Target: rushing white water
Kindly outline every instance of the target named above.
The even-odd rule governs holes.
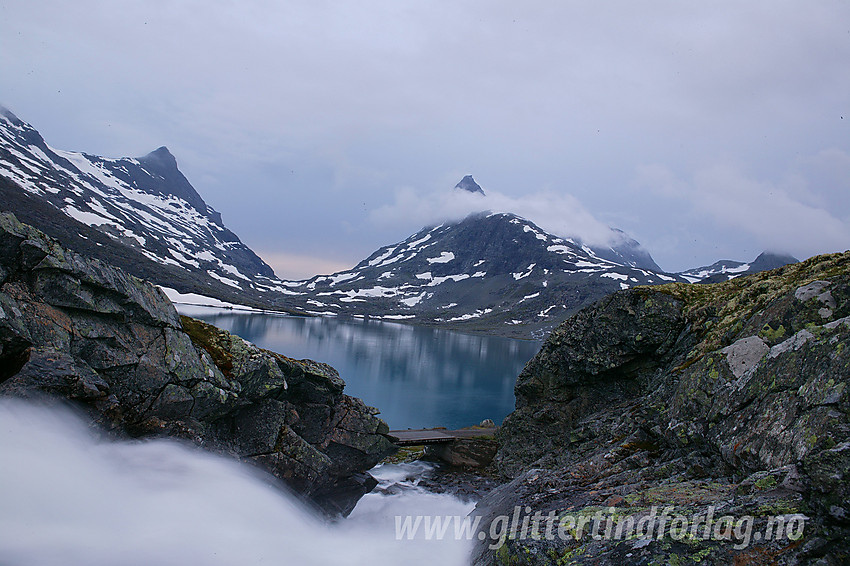
[[[124,565],[335,565],[466,564],[472,542],[450,536],[440,540],[396,540],[395,515],[466,515],[473,505],[445,495],[429,494],[415,488],[401,488],[396,495],[367,494],[349,518],[331,525],[304,508],[295,498],[279,489],[270,478],[247,466],[171,441],[119,442],[101,440],[70,410],[4,399],[0,403],[0,564],[11,566]],[[410,475],[410,468],[385,466],[376,470],[384,486]]]

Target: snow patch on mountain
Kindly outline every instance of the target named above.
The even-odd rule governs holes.
[[[455,256],[453,252],[447,252],[443,251],[438,257],[427,258],[428,263],[447,263],[455,259]]]
[[[209,277],[235,289],[270,292],[283,284],[268,266],[222,224],[220,214],[206,204],[178,169],[176,160],[164,146],[140,158],[109,158],[58,149],[48,145],[36,130],[3,108],[0,115],[0,175],[9,179],[28,192],[43,199],[71,218],[99,230],[122,245],[129,246],[156,263],[184,268],[202,278]]]

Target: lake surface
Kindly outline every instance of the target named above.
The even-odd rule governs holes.
[[[380,321],[326,317],[308,318],[252,313],[243,313],[177,305],[180,312],[206,321],[267,349],[298,359],[307,358],[331,364],[346,382],[345,393],[363,399],[367,404],[378,408],[391,429],[440,427],[457,428],[477,424],[488,417],[498,424],[513,410],[515,401],[513,390],[516,378],[526,363],[539,350],[540,342],[464,334],[440,329],[417,327]]]

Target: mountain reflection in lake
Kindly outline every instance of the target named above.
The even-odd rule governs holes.
[[[181,313],[201,319],[233,333],[259,346],[297,359],[308,358],[327,363],[336,368],[346,383],[346,393],[363,399],[367,404],[378,408],[391,429],[441,427],[456,428],[477,424],[488,417],[499,424],[514,407],[513,387],[517,376],[527,361],[539,350],[540,342],[464,334],[440,329],[418,327],[372,320],[325,318],[305,318],[265,314],[241,313],[181,306]]]

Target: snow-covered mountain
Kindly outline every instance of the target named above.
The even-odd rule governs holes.
[[[638,285],[719,280],[792,262],[794,258],[764,254],[750,264],[728,261],[678,274],[663,273],[647,251],[621,231],[612,230],[612,246],[589,246],[577,238],[548,234],[530,221],[510,213],[475,213],[462,220],[424,229],[398,243],[381,248],[351,269],[302,281],[283,281],[223,223],[219,213],[207,205],[178,168],[176,159],[164,146],[140,158],[108,158],[51,148],[34,128],[0,106],[0,210],[12,212],[77,251],[107,261],[162,286],[238,304],[320,315],[349,315],[454,327],[527,337],[540,334],[580,308],[612,292]],[[469,174],[454,189],[479,193],[486,208],[485,192]]]
[[[611,292],[637,285],[649,285],[685,280],[677,276],[632,266],[626,261],[613,261],[575,239],[557,237],[547,233],[528,220],[505,212],[472,214],[462,221],[426,228],[399,243],[381,248],[351,269],[328,276],[318,276],[290,290],[310,294],[309,309],[317,314],[365,315],[390,320],[408,320],[480,330],[521,326],[516,334],[527,334],[530,329],[543,329],[561,321],[567,314]],[[616,256],[618,252],[608,248],[609,255]]]
[[[125,246],[159,266],[192,275],[200,289],[183,286],[186,291],[228,288],[234,293],[255,297],[286,291],[272,269],[225,227],[219,213],[206,204],[178,168],[176,160],[166,147],[161,147],[143,157],[112,159],[50,147],[36,130],[0,106],[0,174],[39,200],[48,203],[66,216],[109,236],[113,243]],[[25,216],[27,211],[12,210]]]
[[[721,260],[711,265],[692,269],[679,273],[683,278],[690,282],[709,283],[724,281],[752,273],[774,269],[792,263],[798,263],[798,259],[789,255],[763,252],[753,261],[748,263],[731,260]]]
[[[790,256],[763,254],[752,263],[726,261],[682,273],[665,273],[639,243],[620,230],[611,229],[612,244],[589,246],[577,237],[558,236],[546,232],[530,221],[514,214],[483,212],[470,215],[463,220],[426,228],[401,242],[381,248],[351,269],[328,275],[315,277],[301,284],[288,284],[288,289],[306,298],[305,309],[315,314],[361,316],[507,333],[514,326],[516,336],[539,335],[579,309],[612,292],[638,285],[653,285],[672,282],[713,282],[798,261]],[[482,206],[486,206],[486,193],[471,175],[466,175],[454,188],[482,195]]]
[[[612,229],[616,241],[612,245],[606,246],[592,246],[592,250],[601,257],[617,263],[622,263],[637,268],[663,273],[662,268],[658,266],[649,253],[635,240],[630,237],[624,232],[618,229]]]

